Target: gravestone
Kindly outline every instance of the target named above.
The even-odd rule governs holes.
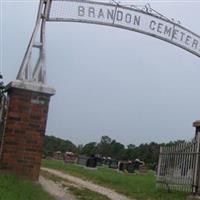
[[[87,160],[90,158],[87,156],[83,155],[79,155],[77,162],[77,164],[81,165],[86,166]]]
[[[89,158],[87,161],[86,165],[87,167],[96,168],[97,164],[97,158],[93,155],[90,157]]]
[[[140,165],[139,168],[139,172],[142,174],[146,174],[148,170],[146,166],[144,165]]]
[[[118,168],[118,161],[116,160],[111,160],[110,165],[109,163],[109,168],[116,169]]]
[[[135,171],[134,165],[131,161],[131,163],[128,163],[127,169],[128,173],[134,173]]]

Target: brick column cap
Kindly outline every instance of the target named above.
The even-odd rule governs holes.
[[[6,91],[12,88],[16,88],[25,90],[30,91],[38,92],[39,93],[43,93],[51,95],[53,95],[57,92],[56,91],[54,88],[47,85],[44,85],[44,84],[31,81],[27,81],[15,80],[16,81],[11,81],[6,87],[5,89]]]
[[[196,120],[198,121],[193,122],[193,127],[197,127],[195,128],[200,127],[200,120]]]

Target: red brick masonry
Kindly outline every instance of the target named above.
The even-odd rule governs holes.
[[[49,103],[51,94],[41,93],[24,89],[15,88],[11,87],[8,91],[9,102],[8,105],[8,109],[5,132],[2,157],[1,164],[2,168],[7,172],[13,173],[27,177],[33,180],[38,180],[41,163],[43,152],[43,145],[47,119]]]

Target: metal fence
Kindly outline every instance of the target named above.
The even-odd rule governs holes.
[[[188,142],[183,142],[179,144],[171,146],[165,146],[160,148],[160,152],[158,168],[157,179],[157,187],[169,190],[176,190],[195,193],[197,192],[198,183],[199,165],[199,161],[200,139],[200,133],[197,133],[195,137],[192,141]]]

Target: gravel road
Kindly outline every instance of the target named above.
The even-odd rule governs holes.
[[[70,175],[57,170],[46,168],[41,168],[41,169],[59,177],[75,184],[80,187],[86,188],[92,191],[97,192],[101,194],[106,196],[112,200],[135,200],[133,199],[127,198],[127,197],[116,192],[115,191],[102,186],[100,186],[91,182],[87,181],[81,179]],[[71,198],[70,200],[72,200]]]
[[[60,185],[59,184],[54,182],[54,181],[47,179],[42,176],[40,176],[39,179],[39,183],[42,185],[43,189],[56,198],[56,200],[77,200],[74,196],[69,193],[69,191],[68,191]]]

